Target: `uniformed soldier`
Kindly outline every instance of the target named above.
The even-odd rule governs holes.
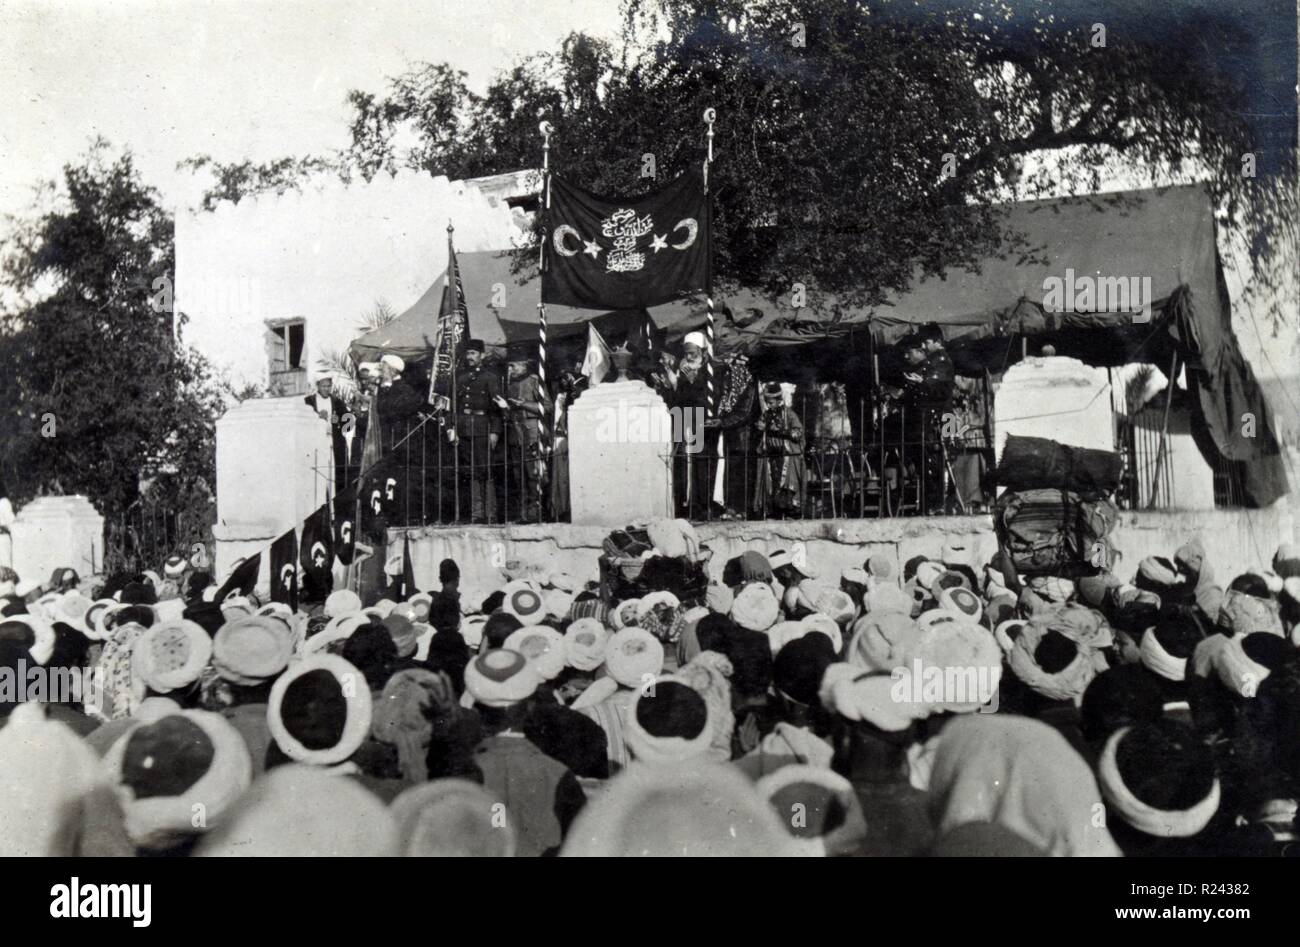
[[[503,394],[499,375],[484,365],[485,351],[483,341],[471,339],[466,342],[465,359],[456,376],[455,425],[448,435],[457,443],[460,486],[468,482],[472,522],[492,522],[496,516],[494,461],[503,426],[500,402]]]
[[[510,425],[506,435],[507,465],[511,490],[517,498],[522,522],[540,522],[546,468],[542,439],[542,419],[550,414],[550,398],[535,370],[531,356],[535,343],[522,343],[509,347],[506,397],[497,399],[497,406],[505,413]]]
[[[939,406],[948,406],[952,399],[956,383],[955,367],[945,347],[942,332],[937,324],[932,322],[923,326],[919,332],[921,343],[926,356],[922,381],[931,397]]]
[[[943,345],[941,331],[933,322],[900,342],[900,348],[905,367],[901,399],[908,407],[941,409],[951,402],[955,381],[955,368]]]

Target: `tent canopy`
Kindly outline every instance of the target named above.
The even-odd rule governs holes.
[[[1121,327],[1132,323],[1127,313],[1049,313],[1043,309],[1044,279],[1067,274],[1149,277],[1153,306],[1159,309],[1180,286],[1189,288],[1199,310],[1220,308],[1214,222],[1209,195],[1201,184],[1004,205],[1005,228],[1023,237],[1023,246],[981,259],[976,267],[918,279],[907,292],[892,295],[879,307],[839,305],[833,297],[822,298],[819,309],[838,314],[835,323],[792,307],[789,293],[774,298],[743,288],[717,301],[736,314],[757,310],[761,315],[741,327],[719,315],[718,344],[723,352],[805,344],[840,337],[868,327],[879,341],[892,341],[916,325],[936,321],[951,341],[1073,328]],[[491,348],[535,335],[541,287],[534,260],[518,268],[513,251],[458,253],[473,335]],[[440,274],[425,293],[393,322],[354,341],[352,351],[358,361],[391,352],[410,360],[428,357],[446,274]],[[700,296],[652,308],[648,314],[658,328],[674,338],[704,324],[706,303]],[[556,339],[576,334],[593,318],[597,324],[645,319],[644,313],[606,313],[553,305],[547,307],[548,327]]]
[[[891,295],[878,307],[839,305],[831,298],[821,308],[838,312],[834,324],[794,312],[788,297],[741,302],[741,307],[757,306],[764,314],[745,328],[724,331],[723,346],[746,349],[795,344],[846,335],[868,326],[878,341],[893,341],[917,325],[935,321],[949,340],[973,340],[996,335],[1031,334],[1063,328],[1117,327],[1132,323],[1126,313],[1051,313],[1044,311],[1044,281],[1051,277],[1064,279],[1069,269],[1077,276],[1149,276],[1153,306],[1159,308],[1179,287],[1186,286],[1201,305],[1218,310],[1218,263],[1211,201],[1203,185],[1191,185],[1003,205],[1004,228],[1024,241],[1017,247],[1006,241],[999,253],[979,260],[973,270],[950,270],[938,276],[920,276],[905,293]]]
[[[540,283],[535,259],[518,268],[514,251],[458,252],[457,257],[468,310],[471,337],[482,341],[489,349],[498,349],[511,342],[536,338],[539,305]],[[374,360],[386,353],[396,354],[409,361],[426,359],[431,355],[446,275],[444,271],[412,306],[386,325],[355,339],[350,348],[354,361]],[[587,322],[595,322],[599,330],[645,324],[645,310],[603,312],[556,305],[547,305],[548,338],[559,340],[584,334]],[[671,330],[680,320],[692,318],[693,306],[676,304],[655,308],[652,317],[659,328]]]
[[[857,334],[876,343],[891,343],[915,326],[931,322],[939,324],[959,365],[987,364],[995,349],[1009,352],[1016,335],[1052,335],[1094,365],[1153,359],[1164,365],[1175,350],[1187,368],[1213,442],[1223,457],[1242,463],[1247,495],[1261,507],[1286,492],[1285,475],[1268,408],[1254,375],[1236,344],[1218,255],[1211,197],[1201,184],[1004,205],[1004,228],[1019,237],[973,267],[918,279],[910,289],[875,307],[839,305],[835,299],[822,299],[818,313],[793,311],[789,294],[773,299],[743,288],[720,301],[736,319],[723,314],[716,320],[719,352],[745,351],[779,365],[784,350],[807,346],[797,357],[862,374],[861,362],[846,357],[854,347],[843,344]],[[513,341],[536,338],[540,283],[534,260],[518,266],[516,254],[508,251],[458,254],[472,335],[494,350]],[[1074,277],[1131,277],[1149,281],[1152,322],[1135,322],[1132,313],[1108,311],[1059,312],[1044,306],[1048,278],[1064,279]],[[388,351],[417,362],[430,356],[444,282],[441,275],[413,305],[390,324],[356,339],[350,350],[357,361],[374,359]],[[589,321],[609,337],[646,325],[646,311],[606,313],[548,305],[548,338],[561,346],[579,344]],[[697,296],[654,308],[647,315],[664,335],[674,339],[706,322],[706,300]],[[1242,412],[1254,413],[1260,433],[1249,438],[1238,435]]]

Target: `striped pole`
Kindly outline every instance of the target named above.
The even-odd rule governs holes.
[[[538,303],[539,312],[538,329],[538,351],[539,407],[544,407],[543,395],[547,388],[547,355],[546,351],[547,335],[547,317],[545,303]],[[542,424],[544,435],[548,427],[544,410],[542,416]]]
[[[710,419],[714,417],[716,407],[714,369],[715,322],[714,305],[710,285],[707,297],[706,342],[707,415]],[[710,107],[704,111],[703,117],[707,130],[706,136],[707,152],[703,167],[703,182],[706,199],[709,191],[709,169],[713,155],[713,125],[716,118],[716,110]]]
[[[707,299],[706,344],[707,401],[708,417],[712,419],[715,415],[715,391],[713,358],[715,331],[714,305],[711,295]]]
[[[538,303],[538,373],[539,385],[538,396],[540,447],[543,456],[548,456],[552,448],[551,425],[545,410],[545,395],[547,391],[547,315],[544,301]],[[546,224],[549,220],[548,215],[550,201],[549,174],[549,141],[554,127],[547,121],[542,121],[539,126],[543,139],[543,179],[542,183],[543,227],[539,248],[539,269],[544,269],[545,262]]]

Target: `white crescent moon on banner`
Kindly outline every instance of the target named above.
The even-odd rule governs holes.
[[[553,239],[553,244],[556,251],[561,255],[567,257],[575,256],[579,251],[578,249],[567,249],[564,243],[564,239],[567,234],[571,234],[581,245],[582,239],[574,227],[567,224],[562,224],[554,230]]]
[[[281,571],[281,579],[282,583],[287,589],[290,585],[293,574],[294,568],[291,564],[286,564]]]
[[[680,243],[670,244],[674,249],[684,250],[690,247],[695,241],[698,231],[698,222],[693,218],[686,218],[678,222],[678,223],[673,229],[674,234],[677,230],[685,228],[687,231],[687,235],[684,241]]]

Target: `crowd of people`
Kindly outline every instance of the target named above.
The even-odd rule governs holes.
[[[46,583],[8,573],[0,577],[0,854],[11,855],[1063,855],[1294,855],[1300,777],[1300,548],[1284,544],[1270,562],[1233,576],[1215,574],[1197,537],[1166,556],[1148,556],[1133,573],[1018,579],[999,554],[984,562],[956,543],[903,563],[864,548],[862,567],[824,576],[800,549],[750,549],[728,561],[690,598],[660,590],[620,601],[595,574],[520,574],[480,601],[467,601],[456,562],[444,559],[426,591],[366,603],[346,588],[296,608],[259,598],[173,556],[155,572],[85,577],[62,567]],[[684,520],[646,523],[646,561],[707,563],[710,553]]]

